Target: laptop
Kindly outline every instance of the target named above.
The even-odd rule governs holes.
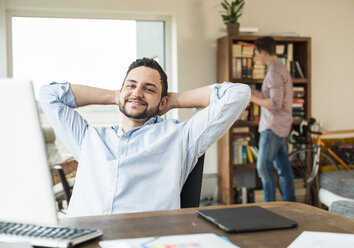
[[[0,161],[0,241],[27,241],[34,245],[54,247],[68,247],[79,243],[102,235],[102,231],[93,229],[65,228],[77,235],[64,235],[64,227],[59,228],[55,197],[54,196],[52,179],[45,144],[44,135],[41,130],[37,106],[34,94],[32,82],[28,80],[0,79],[0,114],[1,118],[0,127],[0,151],[2,155]],[[58,232],[58,227],[62,232],[63,236],[54,235],[49,239],[39,233],[39,231],[50,227],[53,232]],[[22,228],[18,236],[12,234],[8,235],[11,230],[16,230],[16,227]],[[52,232],[47,229],[47,233]],[[54,241],[54,237],[59,239]],[[38,228],[39,225],[44,228]]]
[[[198,215],[202,217],[216,225],[225,231],[229,233],[241,232],[270,230],[296,227],[297,223],[293,221],[275,213],[265,209],[258,206],[249,206],[245,207],[223,208],[218,209],[202,210],[198,210]]]

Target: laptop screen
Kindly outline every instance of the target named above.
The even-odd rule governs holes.
[[[52,188],[52,183],[45,145],[44,136],[41,130],[36,102],[34,96],[32,83],[30,81],[9,79],[1,79],[0,82],[0,151],[1,155],[0,160],[0,221],[6,221],[37,224],[55,225],[57,222],[57,216],[54,196]]]

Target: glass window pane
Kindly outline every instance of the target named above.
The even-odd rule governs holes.
[[[126,20],[78,19],[58,18],[46,18],[12,17],[13,77],[20,78],[29,78],[33,80],[36,92],[37,94],[40,85],[49,83],[54,80],[60,82],[82,83],[93,86],[112,89],[120,88],[122,82],[129,64],[136,59],[136,21]]]

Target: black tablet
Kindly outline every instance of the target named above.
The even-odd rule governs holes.
[[[225,208],[205,210],[199,210],[198,213],[200,216],[210,221],[218,226],[222,229],[229,233],[268,230],[297,227],[297,223],[273,212],[257,206],[251,206],[247,207],[243,207]]]

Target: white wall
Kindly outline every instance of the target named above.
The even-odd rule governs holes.
[[[354,0],[340,0],[336,1],[328,0],[246,0],[244,14],[240,20],[241,26],[250,27],[258,27],[262,36],[275,32],[296,32],[303,36],[312,36],[312,114],[328,129],[347,129],[354,128],[354,77],[353,73],[354,63]],[[219,0],[118,0],[0,0],[0,35],[3,30],[4,9],[39,9],[51,11],[62,10],[74,11],[121,12],[126,13],[133,12],[137,13],[170,14],[174,25],[176,38],[177,45],[174,51],[179,75],[172,75],[178,79],[178,90],[185,90],[216,82],[216,39],[226,34],[220,15]],[[214,145],[207,153],[206,172],[216,172],[216,149]],[[180,119],[185,119],[192,115],[193,110],[180,111]],[[0,74],[6,66],[1,63]],[[4,56],[3,49],[0,49],[0,56]],[[0,46],[4,44],[0,36]],[[0,62],[4,61],[3,57],[0,57]]]

